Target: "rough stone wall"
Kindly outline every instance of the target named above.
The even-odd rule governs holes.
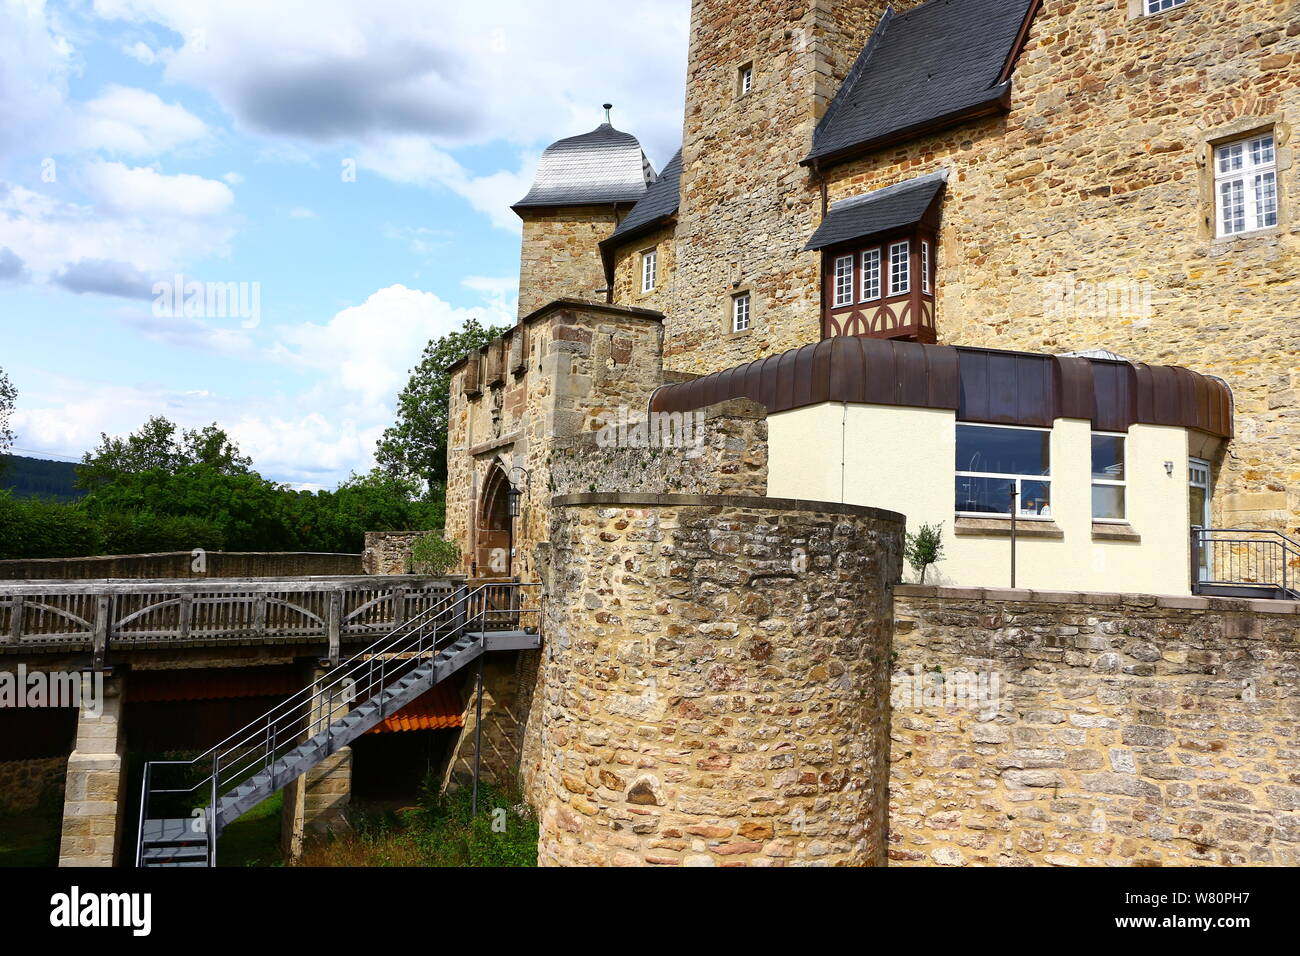
[[[578,206],[549,209],[526,209],[521,212],[523,227],[521,247],[518,313],[521,318],[561,297],[596,299],[606,284],[598,243],[612,233],[622,215],[626,214],[630,204],[616,209],[612,206]]]
[[[484,657],[482,755],[480,762],[480,779],[507,788],[513,787],[518,779],[525,728],[537,667],[538,651],[531,650],[507,653],[495,653]],[[476,686],[475,673],[471,670],[466,673],[463,689],[464,708],[462,728],[444,774],[443,789],[455,789],[472,785],[475,761],[475,731],[477,723]]]
[[[391,532],[366,532],[364,538],[364,548],[362,556],[362,573],[381,575],[411,574],[411,549],[418,539],[433,532],[425,531],[393,531]]]
[[[552,524],[553,555],[540,681],[528,748],[533,796],[541,816],[541,865],[856,865],[884,863],[889,585],[899,574],[902,517],[874,509],[758,498],[591,495],[555,499]]]
[[[890,861],[898,865],[1297,865],[1300,861],[1300,607],[1297,603],[898,586],[895,591],[894,671],[954,680],[956,671],[1000,674],[998,705],[986,711],[904,698],[893,705],[890,799]]]
[[[798,165],[811,146],[813,128],[886,4],[878,0],[837,4],[827,0],[788,0],[764,4],[723,0],[694,0],[685,110],[680,213],[675,235],[677,267],[671,308],[666,308],[665,366],[692,372],[710,372],[819,339],[819,257],[801,251],[821,213],[821,190],[810,171]],[[737,334],[730,331],[732,295],[747,291],[751,294],[751,329]],[[753,90],[738,96],[738,71],[751,61],[754,68]]]
[[[494,468],[524,467],[530,476],[515,471],[512,480],[523,485],[522,514],[514,523],[516,558],[514,572],[525,580],[535,580],[533,545],[546,540],[550,478],[548,457],[554,441],[597,431],[619,408],[644,409],[653,390],[663,381],[661,315],[652,311],[562,300],[487,347],[476,360],[453,368],[450,401],[446,537],[460,545],[466,573],[473,553],[474,532],[485,483]],[[474,378],[466,395],[466,377]]]
[[[701,409],[701,419],[692,419],[692,428],[700,427],[700,443],[681,447],[602,447],[595,434],[589,433],[556,442],[551,458],[551,493],[558,494],[605,492],[765,495],[767,490],[767,433],[765,409],[755,403],[739,400]]]
[[[676,284],[676,245],[674,239],[674,226],[668,226],[631,241],[614,253],[613,301],[619,304],[649,308],[666,312],[671,308]],[[642,292],[642,253],[653,247],[657,253],[656,286],[652,291]]]
[[[831,201],[941,169],[949,169],[938,252],[937,331],[943,343],[1055,352],[1101,346],[1140,362],[1181,365],[1225,378],[1235,393],[1238,435],[1217,479],[1214,520],[1222,526],[1294,527],[1300,523],[1300,336],[1295,293],[1300,277],[1300,180],[1295,171],[1293,132],[1300,105],[1300,25],[1293,0],[1196,0],[1157,16],[1136,18],[1117,0],[1043,4],[1015,73],[1011,114],[967,124],[893,147],[829,170]],[[1280,227],[1231,239],[1213,239],[1211,142],[1272,126],[1278,138]],[[1149,296],[1149,310],[1133,306]],[[1111,301],[1092,302],[1095,291]]]
[[[0,813],[17,812],[32,809],[48,798],[60,799],[65,784],[68,760],[67,755],[17,760],[0,761]]]

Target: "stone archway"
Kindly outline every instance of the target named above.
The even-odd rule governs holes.
[[[482,577],[508,576],[511,572],[512,530],[507,493],[511,486],[508,476],[500,465],[494,465],[487,475],[479,501],[475,524],[476,532],[474,547],[475,575]]]

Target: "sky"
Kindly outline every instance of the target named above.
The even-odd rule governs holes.
[[[614,102],[614,125],[637,135],[658,170],[679,146],[690,0],[652,0],[628,6],[601,0],[422,0],[97,0],[60,3],[0,0],[0,365],[20,393],[12,424],[17,454],[76,460],[105,434],[124,436],[158,413],[188,428],[218,422],[266,476],[304,488],[327,488],[372,466],[375,441],[394,417],[395,398],[425,344],[475,316],[486,323],[513,324],[517,300],[519,223],[509,206],[527,192],[539,153],[553,140],[593,129],[603,118],[601,103]]]

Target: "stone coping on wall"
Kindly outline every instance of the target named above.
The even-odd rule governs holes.
[[[552,507],[584,506],[709,507],[733,507],[775,511],[796,511],[866,517],[904,524],[906,519],[902,514],[874,507],[813,500],[752,496],[681,494],[651,494],[628,492],[613,493],[596,492],[553,496],[551,500]]]
[[[1110,592],[1079,592],[900,584],[894,587],[895,596],[903,598],[931,598],[957,600],[999,602],[1129,606],[1192,610],[1206,610],[1271,614],[1300,614],[1300,601],[1273,600]]]

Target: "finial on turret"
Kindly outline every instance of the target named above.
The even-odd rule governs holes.
[[[611,118],[611,111],[613,107],[613,103],[604,103],[603,108],[605,112],[605,123],[611,125],[612,125]]]

